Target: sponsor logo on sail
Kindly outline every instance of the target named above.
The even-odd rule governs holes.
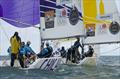
[[[118,22],[115,21],[111,23],[109,29],[110,33],[115,35],[116,34],[120,31],[120,24],[119,26]]]
[[[101,35],[108,33],[107,32],[107,28],[108,24],[101,24],[99,25],[98,26],[98,33],[96,34]]]
[[[69,16],[69,21],[71,25],[76,25],[78,23],[79,19],[79,14],[78,10],[74,5],[73,8],[72,8],[70,13]]]
[[[86,24],[86,35],[89,36],[95,36],[95,24]]]
[[[61,26],[66,24],[67,22],[66,18],[67,20],[67,9],[65,8],[61,8],[63,9],[56,9],[56,15],[57,21],[57,25],[60,25]]]
[[[46,29],[50,28],[54,28],[54,17],[55,15],[53,10],[45,12],[45,28],[48,28]]]

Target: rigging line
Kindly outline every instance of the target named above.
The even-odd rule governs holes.
[[[4,33],[7,38],[8,42],[9,40],[9,38],[6,31],[2,25],[1,24],[1,20],[0,22],[0,26]],[[1,36],[1,35],[0,34],[0,36]]]

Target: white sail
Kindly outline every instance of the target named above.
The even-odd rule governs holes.
[[[33,27],[25,28],[21,28],[15,27],[9,24],[3,20],[1,18],[0,23],[0,55],[8,55],[7,50],[10,45],[10,41],[11,35],[12,37],[15,31],[19,32],[19,36],[20,36],[22,41],[26,43],[27,41],[31,41],[31,46],[36,53],[39,53],[40,49],[40,42],[41,44],[40,39],[40,33],[38,28]],[[39,26],[38,24],[37,26]],[[34,35],[34,39],[33,37]]]
[[[111,33],[110,27],[110,23],[113,21],[119,22],[117,23],[120,24],[119,15],[115,1],[115,0],[96,0],[97,6],[97,14],[96,18],[97,20],[101,20],[101,21],[99,24],[97,21],[95,31],[95,36],[89,37],[86,38],[85,41],[86,44],[90,44],[90,43],[94,44],[109,43],[115,43],[120,42],[120,29],[118,31],[116,34]],[[103,8],[103,13],[100,13],[100,7]],[[99,5],[101,5],[100,2],[101,1],[102,1],[102,7]],[[120,28],[120,26],[118,27]]]
[[[45,18],[43,17],[40,18],[41,24],[41,31],[42,39],[57,39],[69,37],[82,36],[84,35],[84,28],[83,21],[79,20],[75,25],[70,24],[69,19],[69,15],[68,13],[71,13],[69,12],[68,11],[69,10],[70,10],[69,8],[65,7],[65,9],[67,9],[67,12],[68,15],[65,15],[63,16],[59,14],[62,9],[58,9],[58,8],[55,9],[56,17],[54,19],[54,25],[52,27],[54,28],[44,28],[46,27],[45,22]],[[71,0],[72,1],[72,3],[65,4],[66,6],[70,7],[71,9],[75,4],[75,7],[79,10],[77,11],[81,12],[81,4],[80,6],[81,2],[79,0],[75,1],[77,0]],[[66,0],[64,0],[62,0],[62,2],[60,6],[62,6],[62,5],[64,2],[65,1],[65,3],[66,3]],[[71,1],[69,0],[67,0],[67,1]],[[58,4],[57,2],[56,4]]]
[[[70,22],[65,23],[68,25],[61,27],[62,26],[57,26],[57,23],[54,28],[44,30],[44,32],[42,29],[41,33],[42,31],[41,36],[42,34],[42,39],[56,39],[70,37],[79,36],[83,36],[84,34],[84,29],[82,21],[81,23],[80,21],[77,25],[73,26],[68,23]],[[43,30],[45,28],[44,22],[44,18],[41,18],[41,23],[42,21],[41,25]],[[68,22],[68,19],[67,20]]]

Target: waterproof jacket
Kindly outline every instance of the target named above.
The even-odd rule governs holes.
[[[21,41],[20,37],[17,38],[16,36],[12,36],[10,40],[11,46],[11,53],[16,54],[20,53],[19,52],[20,47],[21,43]]]

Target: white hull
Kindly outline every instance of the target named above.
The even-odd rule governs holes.
[[[52,57],[48,58],[44,58],[40,59],[40,58],[36,60],[33,64],[32,64],[26,69],[35,69],[48,70],[52,70],[56,69],[56,68],[60,63],[61,61],[61,57]]]
[[[78,62],[80,63],[77,63],[79,64],[73,63],[69,61],[68,60],[67,64],[65,59],[62,59],[62,64],[73,65],[78,65],[91,66],[96,66],[96,57],[87,57],[82,60]]]
[[[66,63],[66,59],[65,58],[57,57],[52,57],[48,58],[44,58],[40,59],[41,58],[37,59],[36,60],[33,64],[29,65],[29,67],[27,68],[21,68],[24,69],[33,69],[48,70],[55,70],[57,66],[58,67],[60,64],[71,65],[82,65],[87,66],[85,65],[91,66],[95,66],[96,64],[96,57],[87,57],[80,61],[80,63],[76,64],[77,63],[73,63],[69,61],[70,62]],[[4,59],[4,61],[0,61],[0,66],[5,67],[6,66],[10,66],[10,60],[5,61]],[[20,67],[19,62],[17,61],[15,61],[15,63],[14,67]]]
[[[59,67],[59,65],[61,62],[61,57],[51,57],[49,58],[43,58],[39,59],[41,58],[37,59],[36,60],[36,61],[30,65],[29,66],[28,68],[24,68],[20,68],[20,66],[19,62],[16,60],[14,66],[15,67],[19,67],[20,69],[34,69],[47,70],[55,70],[58,65]],[[5,61],[0,61],[0,66],[4,67],[9,66],[10,66],[10,60],[3,60]]]

